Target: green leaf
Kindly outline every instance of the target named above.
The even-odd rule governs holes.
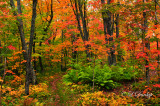
[[[31,55],[34,57],[41,57],[43,56],[37,53],[35,53]]]

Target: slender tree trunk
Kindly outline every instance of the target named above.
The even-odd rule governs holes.
[[[115,54],[115,48],[113,42],[113,35],[112,37],[113,33],[113,27],[114,23],[112,24],[111,12],[110,11],[105,9],[105,6],[104,9],[102,13],[103,22],[104,28],[104,33],[106,37],[105,38],[107,45],[109,40],[110,47],[110,51],[108,53],[109,57],[108,55],[108,59],[109,65],[117,64],[116,63],[116,58],[114,52]],[[105,4],[105,0],[101,0],[101,3],[104,4]],[[110,4],[110,0],[107,0],[107,4],[109,5]],[[110,35],[109,39],[107,39],[107,35]],[[106,30],[107,28],[107,32]],[[105,16],[106,15],[108,16]]]
[[[95,62],[96,56],[94,56],[94,58],[93,63],[94,61],[93,68],[93,86],[92,91],[94,94],[95,88]]]
[[[1,48],[0,48],[0,56],[1,54],[0,59],[0,73],[1,71],[0,75],[4,74],[3,73],[2,69],[3,71],[3,65],[2,67],[3,63],[3,59],[2,55]],[[1,39],[0,41],[0,47],[1,47],[2,47],[1,43]]]
[[[78,1],[79,13],[82,20],[83,33],[84,39],[83,40],[84,42],[89,40],[89,33],[87,29],[87,24],[86,20],[87,16],[86,11],[86,1],[84,0],[83,1],[79,0]],[[85,48],[86,48],[86,52],[87,58],[90,58],[89,47],[89,45],[86,45]],[[83,11],[82,9],[83,7]]]
[[[159,67],[160,63],[159,59],[160,61],[160,56],[158,55],[157,59],[158,67],[157,65],[158,75],[158,81],[160,84],[160,70]],[[157,37],[157,50],[159,50],[159,39]]]
[[[1,87],[0,96],[0,106],[2,106],[2,86],[4,82],[6,73],[6,65],[7,61],[5,56],[4,64],[4,68],[3,75],[1,83]]]
[[[116,17],[116,23],[115,21],[116,25],[116,38],[118,39],[119,38],[119,14],[117,14]],[[121,58],[122,54],[122,51],[120,49],[120,44],[119,40],[118,40],[118,44],[117,49],[118,50],[117,61],[122,61],[122,56]]]
[[[30,40],[28,52],[28,59],[29,65],[28,63],[30,71],[30,77],[31,75],[30,80],[31,78],[30,82],[32,83],[36,83],[35,82],[36,79],[32,79],[34,78],[33,73],[34,75],[34,69],[31,67],[33,67],[31,62],[32,52],[33,43],[35,32],[35,26],[36,12],[37,0],[33,0],[32,14],[31,27],[30,36]]]
[[[39,63],[41,70],[42,73],[44,69],[43,68],[42,59],[40,55],[39,58]]]
[[[70,0],[71,4],[72,8],[73,6],[73,11],[76,17],[76,18],[78,25],[78,29],[80,32],[80,34],[84,43],[89,40],[89,32],[87,28],[87,15],[86,10],[87,12],[86,6],[87,6],[86,2],[87,4],[86,0]],[[90,58],[89,47],[89,45],[85,45],[86,51],[85,51],[87,56],[85,57]],[[74,8],[75,6],[75,10]],[[88,63],[88,60],[87,61]]]
[[[147,21],[146,12],[143,12],[143,21],[144,19],[143,24],[143,39],[144,39],[147,29]],[[146,67],[146,81],[148,85],[150,80],[149,73],[149,67]],[[147,38],[145,38],[145,47],[149,50],[150,50],[150,46],[149,39]],[[145,65],[148,66],[149,64],[149,60],[148,59],[144,60],[146,61]],[[148,57],[149,59],[149,55],[147,51],[146,50],[146,54]],[[147,1],[143,0],[143,4],[144,3]]]
[[[159,70],[160,61],[159,63],[160,56],[158,54],[157,60],[158,66],[157,67],[158,79],[158,83],[160,83],[160,68]],[[159,24],[158,23],[157,14],[157,5],[158,1],[156,0],[154,0],[155,4],[155,25]],[[157,38],[157,50],[159,50],[159,38]]]
[[[116,27],[116,39],[118,39],[118,44],[117,49],[118,51],[117,50],[118,54],[117,57],[117,61],[121,61],[121,56],[120,43],[118,37],[119,39],[119,14],[116,14],[116,23],[115,21]]]
[[[25,88],[25,92],[28,96],[29,92],[29,81],[27,80],[29,75],[28,76],[29,71],[28,64],[28,60],[27,62],[28,59],[28,55],[27,46],[25,40],[24,32],[23,27],[23,20],[22,22],[21,18],[17,17],[17,19],[18,23],[17,23],[19,31],[22,44],[23,56],[25,61],[26,60],[27,61],[25,64],[26,68],[26,75]],[[22,14],[20,0],[17,0],[17,2],[18,14]],[[10,4],[13,10],[15,10],[15,8],[14,1],[12,0],[10,0]],[[18,16],[17,15],[16,11],[13,11],[14,16]]]
[[[25,92],[28,96],[29,94],[29,83],[33,81],[30,81],[30,76],[31,77],[32,77],[31,79],[36,80],[33,78],[37,78],[36,77],[32,75],[36,75],[34,73],[33,67],[31,63],[31,59],[32,49],[34,36],[35,22],[36,14],[36,10],[37,0],[33,0],[33,11],[32,16],[31,29],[30,38],[29,49],[27,49],[27,45],[25,41],[25,39],[23,27],[23,22],[21,18],[17,17],[17,19],[18,23],[17,23],[19,31],[22,44],[22,50],[24,50],[23,53],[24,60],[27,60],[26,64],[25,62],[26,70],[25,88]],[[21,5],[20,0],[17,0],[18,15],[17,15],[16,11],[15,11],[12,13],[16,16],[21,15],[22,13],[21,9]],[[13,0],[10,0],[10,4],[13,10],[15,10],[14,0],[13,2]]]
[[[116,38],[119,38],[119,14],[117,14],[116,17]]]
[[[103,21],[104,31],[105,37],[107,34],[107,30],[106,32],[107,26],[106,22],[107,24],[106,12],[105,7],[103,7],[102,15]],[[105,0],[101,0],[101,4],[105,4]],[[108,40],[106,36],[105,38],[106,42]]]
[[[72,49],[72,57],[74,60],[74,62],[76,62],[77,52],[75,49],[78,48],[74,46],[74,44],[76,40],[76,39],[75,35],[72,35],[72,46],[73,44]]]
[[[64,50],[62,48],[61,55],[61,71],[64,71],[63,62],[63,60],[64,56],[63,58]],[[61,36],[62,38],[61,39],[63,44],[63,29],[62,32]]]
[[[36,79],[35,80],[34,84],[38,84],[36,77],[37,66],[36,61],[36,57],[34,57],[34,62],[33,60],[34,64],[33,71],[33,76],[34,78],[32,79]],[[33,47],[33,53],[36,53],[35,48],[35,42],[34,40]],[[35,33],[34,39],[36,39],[36,35]],[[35,71],[34,72],[34,70],[35,70]]]
[[[53,0],[51,0],[51,6],[50,10],[51,8],[50,20],[49,20],[46,28],[44,28],[44,34],[42,35],[46,35],[47,32],[53,19]],[[42,73],[44,70],[42,60],[42,59],[39,55],[39,62],[41,70]],[[41,43],[40,41],[39,46],[42,46],[42,42]],[[41,40],[44,40],[44,38],[43,36]]]
[[[66,57],[66,52],[65,47],[63,50],[62,48],[61,55],[61,71],[66,71],[66,60],[63,59]],[[64,33],[62,29],[62,31],[61,38],[62,36],[61,40],[62,38],[62,44],[64,41]]]
[[[37,70],[36,59],[36,57],[34,57],[34,69]],[[33,46],[33,53],[36,53],[35,48],[35,46],[36,42],[34,41]],[[36,35],[35,33],[34,39],[35,40],[36,39]]]

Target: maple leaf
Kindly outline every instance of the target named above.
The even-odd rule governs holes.
[[[12,50],[16,50],[16,48],[14,46],[10,45],[9,44],[8,49]]]

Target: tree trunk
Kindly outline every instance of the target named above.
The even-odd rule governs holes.
[[[34,57],[34,62],[33,60],[34,64],[34,69],[37,70],[36,59],[36,57]],[[35,46],[36,42],[34,41],[33,46],[33,53],[36,53],[35,48]],[[35,40],[36,39],[36,35],[35,33],[34,39]]]
[[[87,12],[86,5],[86,1],[84,0],[70,0],[71,4],[72,8],[73,6],[73,11],[76,17],[77,22],[78,26],[78,30],[80,31],[80,34],[84,43],[84,45],[86,40],[87,42],[89,39],[89,32],[87,28],[87,19],[86,21],[87,17],[86,10]],[[86,57],[89,58],[90,58],[89,47],[89,45],[86,45],[85,46],[86,49],[85,53],[86,51]],[[75,10],[74,8],[75,6]]]
[[[35,26],[36,10],[37,0],[33,0],[33,11],[32,16],[31,29],[30,38],[29,49],[27,49],[27,45],[25,41],[25,39],[23,27],[23,20],[22,22],[21,18],[17,17],[17,19],[18,23],[17,23],[19,31],[22,44],[22,50],[24,50],[23,53],[24,60],[28,61],[25,63],[26,69],[25,90],[25,92],[28,96],[29,94],[29,82],[31,82],[33,81],[30,81],[30,77],[32,77],[31,79],[33,80],[35,77],[35,75],[33,79],[33,75],[34,71],[32,67],[33,67],[31,63],[32,46],[33,45],[34,33]],[[17,15],[16,11],[13,12],[14,16],[16,16],[21,15],[22,13],[21,9],[21,5],[20,0],[17,0],[18,15]],[[12,0],[10,0],[10,4],[13,10],[15,10],[15,9],[14,1]]]
[[[17,22],[19,31],[22,44],[23,56],[25,61],[26,60],[27,62],[28,58],[28,54],[27,47],[25,40],[24,32],[23,27],[23,20],[22,22],[21,18],[17,17],[18,24]],[[25,63],[26,69],[26,77],[25,81],[26,79],[25,84],[25,92],[28,96],[29,92],[29,81],[27,80],[29,75],[28,76],[29,71],[28,64],[27,66],[28,62]],[[17,0],[17,2],[18,14],[22,14],[20,0]],[[14,11],[15,9],[14,1],[12,0],[10,0],[10,4],[13,9]],[[17,14],[15,10],[13,14],[16,16],[17,16]]]
[[[35,26],[36,12],[37,0],[33,0],[32,14],[31,27],[30,36],[30,40],[28,52],[28,61],[29,65],[28,63],[29,67],[30,71],[29,70],[30,74],[29,72],[30,76],[30,81],[31,83],[35,83],[35,79],[33,79],[34,77],[33,78],[33,73],[34,69],[32,69],[33,65],[32,67],[31,60],[32,52],[33,42],[35,31]]]
[[[116,17],[116,23],[115,21],[116,25],[116,38],[118,39],[119,38],[119,14],[117,14]],[[122,61],[122,56],[121,58],[122,54],[122,51],[120,49],[120,44],[119,40],[118,40],[118,44],[117,49],[118,50],[117,61]]]
[[[44,28],[44,34],[42,35],[46,35],[47,32],[53,19],[53,8],[52,10],[53,6],[53,0],[51,0],[51,9],[50,20],[49,20],[46,28]],[[42,59],[39,55],[39,62],[41,70],[42,73],[44,70],[42,62]],[[42,42],[41,43],[40,41],[39,46],[42,46]],[[44,40],[44,36],[43,38],[40,40]]]
[[[33,84],[38,84],[36,77],[37,66],[36,61],[36,57],[34,57],[34,62],[33,60],[34,64],[33,70],[36,70],[34,71],[33,72],[33,76],[34,78],[32,79],[35,79],[35,83]],[[33,53],[36,53],[35,48],[35,42],[34,40],[33,47]],[[35,33],[34,39],[36,39],[36,35]]]
[[[157,61],[158,65],[157,67],[158,79],[158,83],[160,83],[160,71],[159,66],[160,62],[159,61],[160,57],[158,53]],[[156,0],[154,0],[155,4],[155,25],[159,24],[158,23],[157,14],[157,5],[158,1]],[[157,50],[159,50],[159,45],[158,47],[159,43],[159,38],[157,38]]]
[[[149,39],[148,38],[144,38],[147,30],[146,31],[147,27],[147,21],[146,12],[143,12],[143,20],[144,18],[143,25],[143,30],[142,28],[143,34],[143,39],[145,39],[145,47],[149,50],[150,50],[150,46]],[[146,67],[146,81],[148,85],[150,80],[149,73],[149,67]],[[149,64],[149,60],[146,59],[145,62],[146,62],[145,65],[148,66]],[[147,51],[146,50],[146,54],[149,58],[149,55]],[[143,3],[145,3],[145,0],[143,0]]]
[[[72,57],[74,62],[76,62],[77,52],[75,49],[78,48],[74,46],[75,41],[76,43],[76,39],[75,35],[72,35],[72,46],[73,44],[72,49]]]
[[[107,45],[109,40],[110,47],[110,51],[108,53],[109,57],[108,55],[108,61],[109,65],[112,65],[116,63],[116,62],[115,53],[114,55],[115,51],[114,49],[115,49],[113,42],[113,35],[112,37],[113,33],[113,27],[114,23],[112,24],[111,12],[108,10],[107,11],[104,7],[102,14],[104,29],[105,38]],[[101,3],[104,4],[105,4],[105,0],[101,0]],[[107,0],[107,4],[109,5],[110,4],[110,0]],[[110,35],[109,39],[107,39],[107,35]],[[106,30],[107,28],[107,32]]]
[[[4,65],[4,67],[2,80],[1,84],[0,97],[0,106],[2,106],[2,86],[4,82],[6,73],[6,65],[7,61],[5,56]]]
[[[4,74],[3,73],[3,70],[2,72],[3,68],[3,59],[2,55],[1,48],[0,48],[0,73],[1,71],[0,75]],[[2,47],[1,43],[1,39],[0,41],[0,47],[1,47]]]
[[[64,59],[66,56],[66,52],[65,54],[66,50],[64,49],[62,49],[61,54],[61,71],[64,71],[62,72],[66,71],[66,61]],[[61,39],[63,44],[64,40],[64,34],[63,29],[61,35],[62,38]]]

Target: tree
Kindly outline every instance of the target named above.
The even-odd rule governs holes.
[[[116,63],[116,62],[115,53],[114,55],[115,51],[114,48],[115,50],[113,43],[113,35],[112,37],[113,33],[114,23],[112,25],[112,21],[111,12],[110,12],[108,7],[106,10],[105,5],[106,7],[105,3],[105,0],[101,0],[102,5],[103,4],[102,14],[104,29],[105,38],[107,45],[108,43],[108,41],[111,46],[110,47],[110,51],[108,53],[108,59],[109,65],[112,65]],[[111,4],[111,0],[107,0],[107,5],[109,6]],[[113,19],[114,21],[114,16]],[[108,38],[109,36],[109,40]],[[118,32],[118,29],[117,30]]]
[[[144,38],[146,34],[147,28],[148,27],[147,24],[147,19],[145,10],[145,6],[144,5],[143,16],[143,24],[142,35],[142,39],[145,39],[145,47],[149,50],[150,50],[150,46],[149,39],[148,38]],[[148,58],[148,59],[145,60],[146,62],[145,66],[146,64],[146,79],[148,85],[149,83],[149,78],[150,80],[149,75],[149,66],[148,68],[149,62],[149,56],[147,52],[146,50],[146,54]],[[143,0],[143,4],[144,3],[147,1]],[[142,41],[142,43],[143,43],[143,42]]]
[[[89,31],[87,27],[87,6],[86,8],[87,4],[87,0],[70,0],[72,8],[73,8],[73,11],[76,17],[78,28],[79,31],[81,36],[84,43],[84,45],[86,41],[89,41]],[[86,50],[87,58],[91,57],[90,56],[89,49],[89,45],[87,45],[85,46]]]
[[[35,73],[31,62],[32,48],[34,36],[35,30],[35,26],[36,12],[37,0],[33,0],[32,15],[31,27],[30,34],[30,40],[28,49],[27,46],[25,39],[24,31],[23,26],[23,22],[21,18],[18,16],[21,16],[22,12],[21,8],[21,4],[20,0],[17,0],[18,15],[16,11],[13,12],[14,16],[17,16],[17,19],[18,23],[17,23],[19,31],[22,44],[22,50],[24,50],[23,53],[24,60],[26,60],[25,67],[26,65],[26,72],[25,87],[25,92],[28,96],[29,94],[29,84],[30,82],[34,82],[35,84],[35,75],[34,75]],[[15,10],[15,5],[13,0],[10,0],[10,4],[13,10]]]
[[[44,36],[46,35],[49,28],[52,22],[53,18],[53,0],[49,1],[51,2],[47,1],[48,3],[49,4],[51,5],[49,6],[50,5],[47,6],[51,8],[49,8],[50,10],[48,10],[48,12],[46,14],[50,14],[46,16],[51,18],[48,19],[50,20],[45,19],[47,20],[43,23],[48,23],[46,24],[48,25],[44,26],[43,31],[43,35],[44,35],[41,40],[44,40]],[[42,73],[44,70],[41,56],[39,56],[39,62],[41,70]],[[43,17],[43,13],[42,13],[43,11],[43,7],[40,7],[41,5],[39,4],[38,8],[39,6],[39,11],[42,18]],[[42,46],[42,41],[40,41],[39,46]],[[42,3],[40,4],[43,4],[43,1],[39,1]],[[49,13],[49,12],[50,12],[51,13]],[[48,9],[48,8],[47,8],[47,9]]]
[[[155,6],[155,25],[158,25],[159,22],[157,16],[157,4],[158,4],[160,8],[160,5],[159,5],[157,0],[154,0]],[[160,84],[160,71],[159,67],[160,61],[159,63],[160,57],[158,53],[157,61],[158,65],[157,69],[158,69],[157,73],[158,71],[158,78],[159,76],[158,81]],[[157,36],[157,52],[159,49],[159,38]]]

